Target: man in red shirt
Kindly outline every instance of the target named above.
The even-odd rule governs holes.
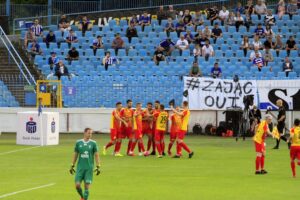
[[[123,134],[122,133],[122,138],[123,140],[126,136],[129,140],[127,150],[127,154],[128,156],[133,140],[133,118],[134,110],[132,108],[132,100],[127,100],[127,107],[121,110],[120,115],[123,120],[127,123],[127,125],[126,127],[123,123],[121,127]]]
[[[150,102],[148,103],[147,104],[147,108],[142,112],[144,113],[143,120],[143,125],[142,123],[143,129],[143,135],[147,134],[146,135],[148,136],[148,140],[147,147],[146,155],[149,155],[149,152],[152,145],[153,137],[153,130],[152,132],[153,126],[153,114],[152,103]]]

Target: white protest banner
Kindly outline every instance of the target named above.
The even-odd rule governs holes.
[[[190,109],[220,110],[225,110],[231,107],[244,107],[243,100],[244,96],[250,95],[254,95],[254,102],[256,105],[257,99],[257,91],[256,80],[241,80],[235,83],[233,80],[227,79],[200,78],[191,77],[184,77],[184,91],[188,91],[188,96],[183,98],[188,101]]]

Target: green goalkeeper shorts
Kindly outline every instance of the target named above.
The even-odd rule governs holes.
[[[77,169],[75,178],[75,182],[77,183],[81,183],[83,180],[85,184],[86,183],[91,184],[93,179],[93,169]]]

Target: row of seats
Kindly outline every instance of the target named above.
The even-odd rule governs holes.
[[[7,87],[3,82],[3,81],[0,80],[0,107],[18,107],[19,105],[19,104],[16,99],[11,93]]]

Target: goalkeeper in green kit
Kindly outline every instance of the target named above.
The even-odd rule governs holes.
[[[89,192],[89,188],[93,178],[93,170],[98,176],[100,173],[100,160],[99,156],[97,143],[93,140],[91,140],[93,130],[87,127],[84,131],[84,138],[80,140],[77,141],[75,146],[73,160],[71,165],[70,172],[72,175],[76,172],[75,182],[76,189],[81,198],[81,200],[88,200]],[[81,184],[83,180],[84,182],[84,193],[81,187]],[[74,170],[75,166],[77,159],[78,159],[76,171]],[[94,161],[95,159],[96,165],[96,169],[94,171]]]

